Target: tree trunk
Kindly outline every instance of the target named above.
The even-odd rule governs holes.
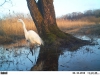
[[[72,36],[61,31],[59,29],[57,26],[55,15],[54,7],[53,4],[53,0],[38,0],[37,4],[35,0],[27,0],[27,4],[30,11],[32,17],[37,29],[39,34],[43,40],[45,44],[45,45],[49,46],[54,45],[64,45],[65,39],[64,41],[65,37],[68,43],[69,40],[71,43],[71,37],[74,38]]]
[[[62,32],[57,26],[55,15],[54,7],[53,4],[53,0],[38,0],[38,2],[37,2],[34,0],[27,0],[27,4],[30,11],[30,13],[32,17],[37,29],[39,34],[43,40],[44,41],[44,45],[45,46],[41,47],[40,54],[38,61],[40,60],[41,62],[42,63],[38,62],[38,66],[48,63],[50,63],[48,64],[52,63],[52,60],[50,60],[54,58],[53,57],[51,51],[53,50],[59,50],[54,48],[65,47],[67,47],[72,49],[73,50],[78,48],[78,47],[83,45],[87,43],[83,41],[74,37],[69,34]],[[41,69],[44,70],[49,70],[49,67],[52,68],[57,66],[57,62],[55,66],[54,65],[50,67],[51,66],[48,66],[47,64],[48,68],[44,66],[45,67]],[[58,60],[58,56],[59,54],[56,56],[55,57],[56,61]],[[51,57],[49,61],[47,57]],[[51,70],[57,70],[57,68],[53,69]],[[52,53],[57,52],[55,51]],[[33,67],[32,70],[34,70]],[[52,50],[51,48],[52,46]]]

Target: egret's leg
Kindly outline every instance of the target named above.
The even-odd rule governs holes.
[[[33,49],[34,48],[30,47],[30,51],[31,51],[33,57]]]

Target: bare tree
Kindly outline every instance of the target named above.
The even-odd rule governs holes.
[[[78,43],[79,41],[79,40],[68,34],[61,31],[57,26],[55,15],[54,7],[53,4],[53,0],[38,0],[37,2],[34,0],[27,0],[27,4],[30,11],[32,17],[34,21],[38,31],[39,35],[41,36],[45,43],[45,45],[52,46],[50,45],[63,46],[61,45],[65,46],[66,43],[67,47],[69,45],[75,44],[77,40]]]
[[[31,70],[57,70],[58,68],[58,62],[59,54],[60,52],[59,47],[67,47],[73,49],[71,50],[78,48],[78,47],[83,45],[86,44],[86,41],[83,41],[72,36],[72,35],[62,32],[57,26],[55,15],[55,12],[53,4],[53,0],[26,0],[27,2],[28,7],[31,15],[35,24],[39,34],[42,38],[44,42],[44,46],[41,47],[39,57],[37,61],[37,63],[33,68],[32,66]],[[7,1],[5,0],[4,3],[1,4],[1,6]]]
[[[53,0],[36,0],[38,1],[34,0],[26,0],[27,2],[28,7],[30,11],[31,15],[36,26],[39,34],[42,38],[44,42],[44,46],[42,47],[41,48],[38,60],[37,59],[37,63],[33,68],[32,66],[31,70],[57,70],[58,68],[57,69],[58,63],[59,51],[59,47],[68,47],[74,49],[79,48],[77,47],[84,45],[82,44],[86,44],[87,43],[83,41],[76,38],[69,34],[62,32],[57,26],[55,15],[54,7],[53,4]]]

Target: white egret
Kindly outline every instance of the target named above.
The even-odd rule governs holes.
[[[17,21],[22,23],[25,36],[27,42],[28,42],[30,46],[30,50],[32,53],[33,56],[33,51],[32,50],[35,46],[39,46],[44,44],[42,39],[40,37],[35,31],[31,30],[27,31],[27,29],[26,29],[24,21],[21,19],[17,19],[19,20]]]

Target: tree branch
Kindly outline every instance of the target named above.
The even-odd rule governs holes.
[[[28,7],[30,11],[31,15],[33,19],[36,24],[37,25],[40,25],[43,20],[43,18],[39,10],[35,1],[36,0],[26,0],[27,2]],[[37,27],[39,26],[37,26],[35,26]]]
[[[25,0],[27,1],[27,5],[30,11],[30,13],[35,24],[39,34],[41,35],[43,31],[44,33],[45,29],[44,27],[45,27],[43,23],[44,23],[44,20],[42,15],[39,9],[35,0]]]
[[[28,7],[30,11],[30,13],[33,19],[39,34],[41,35],[42,33],[43,35],[49,33],[50,32],[48,28],[50,28],[47,26],[51,25],[49,26],[54,25],[55,26],[56,25],[55,12],[54,11],[53,0],[38,0],[36,3],[36,0],[26,0],[27,2]]]
[[[1,6],[3,6],[6,2],[6,0],[1,4],[0,5]]]
[[[10,1],[4,0],[5,1],[1,4],[0,5],[1,6],[3,6],[5,3],[11,1],[9,0]]]
[[[51,24],[56,24],[55,13],[53,4],[53,0],[38,0],[38,4],[37,4],[40,11],[44,19],[45,24],[47,25],[48,24],[53,25]],[[47,20],[48,19],[50,20]]]

